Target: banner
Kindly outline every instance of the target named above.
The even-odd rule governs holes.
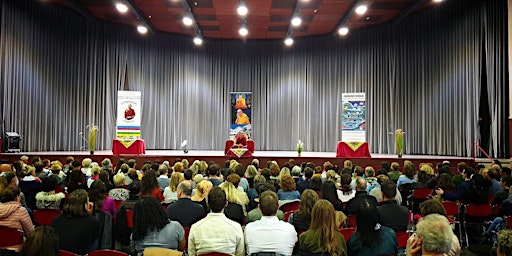
[[[118,91],[117,118],[116,136],[118,140],[125,141],[133,141],[137,139],[140,139],[141,135],[140,127],[141,123],[141,91]]]
[[[342,142],[366,142],[366,111],[365,93],[342,93]]]
[[[235,136],[240,132],[244,132],[248,139],[252,139],[252,115],[251,111],[252,105],[252,92],[230,92],[231,108],[231,116],[230,135],[230,139],[234,139]]]

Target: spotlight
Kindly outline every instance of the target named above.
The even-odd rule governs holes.
[[[184,16],[182,20],[185,25],[188,26],[192,25],[193,24],[193,20],[188,16]]]
[[[287,37],[284,42],[286,46],[289,46],[293,45],[294,41],[291,37]]]
[[[125,4],[121,3],[117,3],[116,5],[116,9],[121,13],[126,13],[128,11],[128,7]]]
[[[197,45],[202,45],[203,41],[199,36],[196,36],[193,40],[194,44]]]
[[[348,34],[349,30],[347,27],[341,27],[338,31],[339,35],[343,36]]]
[[[300,17],[295,17],[291,20],[291,24],[296,27],[300,25],[302,21]]]
[[[245,16],[248,12],[248,8],[244,5],[240,5],[237,9],[237,13],[242,16]]]
[[[145,26],[141,25],[140,24],[137,28],[138,32],[141,34],[146,34],[148,30]]]
[[[243,27],[239,29],[239,34],[242,36],[246,36],[248,33],[248,31],[246,27]]]
[[[361,5],[359,6],[355,9],[355,11],[356,13],[361,15],[365,13],[367,11],[368,7],[365,5]]]
[[[444,0],[433,0],[433,2],[442,2]]]

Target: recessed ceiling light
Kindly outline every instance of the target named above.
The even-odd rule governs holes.
[[[185,25],[188,26],[192,25],[193,24],[193,20],[188,16],[184,16],[182,20]]]
[[[302,21],[300,17],[294,17],[291,21],[291,23],[292,25],[297,27],[298,26],[300,25]]]
[[[338,32],[339,34],[343,36],[348,34],[349,30],[347,27],[343,27],[339,29]]]
[[[145,26],[141,25],[140,24],[137,28],[138,32],[141,34],[146,34],[148,30]]]
[[[442,2],[444,0],[432,0],[435,2]]]
[[[246,36],[248,33],[248,31],[246,27],[243,27],[239,29],[239,34],[242,36]]]
[[[294,41],[291,37],[287,37],[284,42],[285,44],[285,45],[289,46],[293,45]]]
[[[366,12],[368,8],[366,5],[362,5],[358,6],[355,10],[356,13],[361,15],[365,13],[366,13]]]
[[[200,37],[196,36],[193,40],[194,44],[197,45],[202,45],[203,41]]]
[[[237,13],[242,16],[245,16],[248,12],[248,8],[244,5],[240,5],[237,9]]]
[[[116,6],[116,8],[119,12],[124,13],[128,11],[128,7],[125,4],[121,3],[117,3]]]

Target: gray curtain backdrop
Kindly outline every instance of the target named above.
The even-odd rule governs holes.
[[[229,91],[253,91],[253,132],[257,150],[294,150],[299,139],[303,141],[305,151],[335,151],[336,144],[341,138],[341,94],[345,92],[367,92],[367,140],[373,153],[394,154],[394,136],[387,133],[399,128],[405,129],[405,154],[417,154],[471,156],[473,143],[478,139],[478,114],[482,75],[486,74],[492,122],[491,144],[488,150],[493,157],[509,156],[508,119],[507,0],[453,0],[414,13],[397,25],[387,24],[351,32],[346,38],[327,36],[296,39],[293,48],[286,48],[281,41],[250,41],[206,39],[202,47],[194,46],[190,37],[163,33],[141,36],[133,28],[101,22],[93,23],[66,9],[33,0],[3,0],[1,8],[0,41],[0,113],[5,131],[17,131],[22,137],[22,149],[26,151],[85,150],[84,143],[78,134],[89,124],[99,125],[98,149],[110,149],[115,135],[117,90],[138,90],[142,92],[142,135],[148,149],[178,149],[182,140],[187,139],[189,149],[222,150],[229,133],[230,114]]]

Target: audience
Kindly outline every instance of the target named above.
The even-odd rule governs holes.
[[[377,207],[379,215],[379,223],[384,226],[388,227],[396,231],[406,231],[409,221],[409,210],[405,207],[398,204],[395,199],[396,193],[397,193],[396,186],[392,181],[386,181],[381,184],[381,188],[383,200],[381,205]]]
[[[172,204],[168,206],[167,211],[167,215],[170,220],[177,221],[184,227],[191,227],[192,224],[196,222],[202,218],[204,214],[204,210],[202,206],[196,203],[191,201],[192,185],[190,181],[184,181],[179,184],[177,188],[178,196],[178,200]]]
[[[497,251],[497,256],[512,256],[512,230],[506,229],[507,230],[503,230],[499,231],[498,236],[497,247],[496,245]]]
[[[158,169],[158,171],[160,175],[158,178],[157,176],[157,180],[159,184],[161,191],[164,191],[167,186],[168,188],[170,181],[168,175],[168,168],[165,164],[161,164]]]
[[[343,173],[341,176],[341,183],[340,188],[338,191],[338,198],[344,203],[348,202],[351,199],[356,196],[355,195],[356,191],[350,186],[352,179],[351,175],[347,173]]]
[[[158,177],[157,176],[156,172],[152,170],[149,170],[145,172],[141,182],[141,195],[149,195],[154,197],[160,202],[164,201],[164,197],[158,183],[156,179]]]
[[[161,203],[151,196],[142,196],[135,205],[133,215],[133,221],[134,225],[132,238],[134,242],[137,252],[143,252],[146,247],[155,247],[166,248],[176,250],[184,250],[186,244],[183,227],[178,222],[169,220],[166,213],[160,204]]]
[[[255,198],[255,200],[256,206],[252,210],[248,212],[247,217],[247,223],[254,222],[252,221],[260,220],[263,215],[263,214],[259,206],[260,202],[260,198],[261,194],[267,191],[271,191],[274,192],[274,187],[272,183],[268,182],[269,183],[265,183],[258,186],[258,198]],[[277,210],[276,215],[277,216],[279,220],[284,220],[284,215],[283,211],[279,210]]]
[[[19,183],[19,187],[25,196],[25,199],[28,207],[32,210],[37,209],[36,204],[36,200],[35,195],[43,189],[41,180],[35,176],[35,168],[28,165],[23,168],[23,178]]]
[[[183,181],[184,181],[184,177],[182,173],[180,172],[174,172],[171,176],[168,186],[164,188],[164,192],[163,194],[165,199],[164,199],[163,203],[168,204],[172,203],[178,200],[178,193],[177,188],[179,184]]]
[[[409,240],[407,256],[420,255],[436,255],[445,254],[445,255],[451,251],[453,242],[452,238],[454,234],[448,220],[444,216],[437,214],[429,214],[421,219],[416,226],[416,232]]]
[[[188,256],[195,256],[213,252],[222,253],[238,256],[244,256],[244,236],[240,224],[229,219],[224,214],[224,209],[228,202],[226,198],[226,193],[221,188],[215,187],[209,192],[207,203],[211,211],[206,217],[192,225],[189,236],[188,245]]]
[[[314,254],[341,255],[346,255],[347,251],[346,243],[342,235],[338,232],[338,228],[336,225],[336,217],[334,208],[330,202],[322,199],[316,202],[311,213],[311,224],[308,230],[299,236],[299,251]]]
[[[120,200],[124,201],[128,199],[130,195],[129,191],[125,188],[125,176],[123,173],[119,173],[115,175],[114,175],[113,179],[115,187],[108,192],[109,197],[110,197],[115,200]]]
[[[367,201],[375,206],[377,205],[377,201],[375,197],[368,195],[367,191],[366,190],[366,181],[364,178],[360,177],[356,179],[355,186],[356,193],[355,197],[349,200],[346,207],[345,212],[345,214],[349,215],[350,214],[354,214],[358,206],[362,204],[363,200],[367,200]]]
[[[279,206],[277,193],[270,191],[265,191],[260,196],[260,201],[259,208],[263,215],[260,220],[247,224],[245,231],[247,254],[250,255],[253,253],[268,252],[284,255],[292,255],[294,246],[297,241],[297,234],[294,228],[291,224],[279,220],[276,216]]]
[[[290,174],[283,174],[280,178],[280,184],[281,188],[277,193],[280,201],[281,200],[296,200],[300,199],[300,194],[296,189],[296,184],[294,180]]]
[[[59,185],[59,180],[57,176],[53,175],[43,180],[43,191],[37,193],[35,197],[36,201],[36,207],[39,209],[60,209],[62,205],[65,194],[61,192],[55,193],[55,191]]]
[[[4,189],[0,193],[0,226],[15,228],[23,231],[25,236],[29,236],[34,228],[33,224],[27,211],[20,203],[20,189],[16,187],[6,186],[6,182],[3,176],[0,180],[1,183],[4,183]],[[3,249],[12,250],[18,252],[19,250],[19,246],[15,246],[13,247],[8,247]]]
[[[306,189],[302,194],[300,203],[299,210],[291,214],[288,220],[288,222],[294,226],[295,230],[299,233],[308,230],[310,226],[311,220],[311,216],[313,208],[316,203],[319,199],[318,194],[314,191],[310,189]]]
[[[36,228],[31,233],[24,242],[20,252],[20,256],[59,256],[59,240],[57,235],[52,227],[42,225]]]

